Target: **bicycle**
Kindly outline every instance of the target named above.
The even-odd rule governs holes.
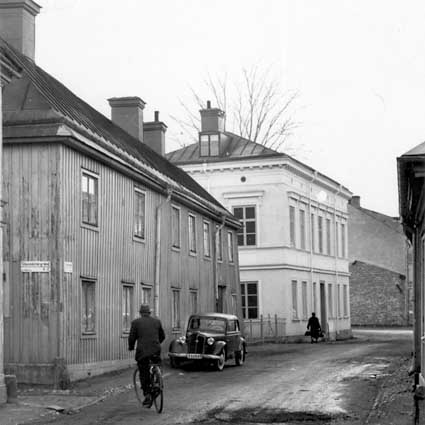
[[[160,364],[154,362],[150,362],[149,368],[150,384],[150,392],[152,399],[154,405],[157,413],[161,413],[163,409],[163,380],[161,368]],[[143,392],[140,383],[140,374],[137,365],[133,375],[133,383],[136,394],[138,400],[142,405],[144,399]]]

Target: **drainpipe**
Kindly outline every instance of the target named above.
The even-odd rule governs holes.
[[[311,284],[313,288],[313,254],[314,256],[313,247],[313,237],[311,215],[312,214],[311,207],[312,187],[313,183],[317,178],[317,171],[314,171],[314,173],[311,180],[310,179],[309,187],[309,191],[310,191],[308,199],[309,199],[309,207],[308,212],[309,216],[307,217],[308,223],[310,223],[309,227],[310,231],[309,233],[310,237],[310,259],[309,257],[310,266]],[[313,311],[315,311],[316,306],[314,304],[312,310]],[[317,296],[317,283],[316,285],[316,298]],[[319,285],[319,296],[320,294],[320,283]],[[313,300],[314,302],[314,297]]]
[[[214,267],[213,272],[214,270],[214,294],[215,298],[216,310],[218,310],[218,286],[219,282],[218,275],[218,261],[217,244],[217,240],[219,232],[222,230],[225,224],[225,217],[223,214],[222,218],[222,222],[219,226],[215,228],[214,237]]]
[[[336,229],[337,229],[336,212],[336,205],[337,197],[341,192],[341,185],[339,185],[338,189],[335,194],[334,199],[334,221],[335,225],[334,232],[334,241],[335,253],[334,257],[335,263],[335,278],[336,288],[338,284],[338,248],[337,234]],[[338,318],[337,316],[335,322],[335,339],[336,339],[338,331]],[[337,306],[337,308],[340,302],[338,298]],[[336,317],[337,315],[338,311],[333,313],[335,314],[336,312]],[[336,291],[337,295],[338,297],[338,291]],[[344,238],[344,242],[345,240],[347,238]],[[342,236],[341,239],[342,241]],[[345,246],[344,249],[345,251]]]
[[[156,209],[156,232],[155,255],[155,265],[154,288],[154,315],[159,316],[159,294],[160,274],[161,240],[161,208],[170,201],[172,193],[172,189],[167,188],[167,198],[158,205]]]

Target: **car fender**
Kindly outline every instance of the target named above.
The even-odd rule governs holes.
[[[246,339],[243,337],[241,337],[240,340],[240,346],[239,348],[244,350],[246,353]]]
[[[187,353],[188,350],[187,345],[187,344],[182,342],[178,340],[172,340],[169,347],[169,352],[172,353]]]
[[[214,348],[213,354],[215,355],[219,355],[220,352],[225,348],[226,344],[226,342],[224,341],[217,341]]]

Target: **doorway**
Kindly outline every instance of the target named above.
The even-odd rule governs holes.
[[[321,281],[320,284],[320,323],[323,331],[327,333],[327,318],[326,303],[325,282]]]

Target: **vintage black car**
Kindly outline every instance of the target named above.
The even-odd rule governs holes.
[[[213,365],[218,372],[223,370],[225,362],[229,359],[234,359],[235,363],[240,366],[244,363],[246,354],[246,342],[241,333],[240,323],[237,316],[219,313],[199,313],[189,317],[186,333],[185,335],[171,342],[168,355],[172,367],[179,367],[183,360],[203,361]]]

